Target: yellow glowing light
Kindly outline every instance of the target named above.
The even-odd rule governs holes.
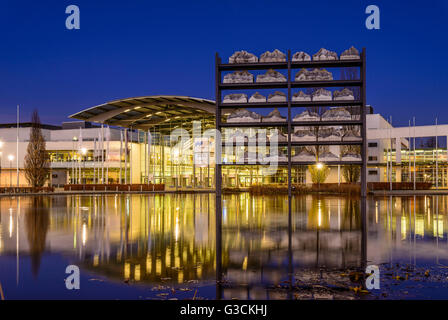
[[[87,149],[83,147],[82,149],[81,147],[81,153],[82,155],[86,155],[87,153]]]
[[[169,249],[166,250],[165,264],[167,267],[171,266],[171,250]]]
[[[83,223],[82,228],[82,244],[84,247],[86,242],[87,236],[86,225],[87,224]]]
[[[9,161],[13,161],[14,159],[14,155],[10,154],[9,156],[8,154],[8,159]]]
[[[406,218],[407,217],[403,216],[401,218],[401,240],[405,240],[407,236],[407,223]]]
[[[125,263],[124,266],[124,279],[129,279],[130,275],[130,263]]]
[[[135,268],[134,277],[135,281],[140,281],[141,278],[140,265],[136,265]]]
[[[9,235],[10,239],[12,237],[13,227],[13,219],[10,211],[9,224]]]
[[[248,259],[247,255],[244,259],[242,266],[242,270],[245,271],[247,270]]]
[[[97,254],[94,255],[93,264],[94,266],[98,266],[99,262],[99,255]]]
[[[316,166],[317,169],[319,170],[323,168],[323,164],[321,163],[317,163]]]
[[[176,218],[175,231],[175,241],[177,241],[179,236],[179,220],[180,219]]]
[[[156,260],[156,275],[161,275],[162,265],[161,261],[158,257]]]

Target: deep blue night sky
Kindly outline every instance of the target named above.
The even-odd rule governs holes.
[[[2,123],[15,121],[15,105],[20,104],[23,111],[22,121],[29,121],[31,110],[38,108],[43,123],[59,124],[69,115],[86,108],[115,99],[137,96],[164,94],[184,95],[214,99],[214,54],[218,51],[225,61],[234,51],[243,49],[259,55],[265,51],[275,49],[307,52],[313,54],[323,47],[340,53],[351,46],[367,48],[367,102],[387,118],[392,114],[394,125],[406,125],[412,116],[417,116],[417,124],[432,124],[437,115],[440,123],[448,123],[447,97],[448,87],[448,40],[448,0],[407,1],[328,1],[236,0],[208,1],[199,0],[183,1],[74,1],[4,1],[0,2],[0,106]],[[381,30],[366,30],[365,25],[365,7],[370,4],[378,5],[381,11]],[[81,12],[81,30],[67,30],[65,26],[65,7],[71,4],[78,5]]]

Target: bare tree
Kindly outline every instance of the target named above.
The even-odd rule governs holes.
[[[358,182],[358,181],[360,177],[361,169],[359,165],[344,165],[342,169],[342,174],[346,182],[352,183],[353,182]],[[360,154],[361,152],[360,146],[354,145],[343,145],[345,146],[341,146],[341,156],[348,154]]]
[[[49,157],[46,151],[46,143],[41,131],[40,119],[37,110],[34,110],[32,116],[31,123],[32,121],[32,127],[30,132],[30,136],[24,163],[26,179],[33,188],[43,186],[48,178],[49,172]]]

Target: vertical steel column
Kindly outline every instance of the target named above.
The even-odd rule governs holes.
[[[134,131],[131,125],[130,130],[130,146],[129,165],[129,183],[132,184],[133,182],[133,160],[134,162],[133,155],[133,149]]]
[[[216,272],[217,287],[216,298],[221,299],[221,292],[219,284],[221,283],[222,279],[222,204],[222,200],[221,196],[222,188],[221,156],[222,141],[220,133],[218,134],[215,143],[215,179],[216,183],[215,188],[215,205],[216,211],[215,215],[216,223]],[[216,126],[217,132],[221,133],[221,110],[220,106],[221,100],[221,92],[220,88],[221,76],[221,72],[219,67],[221,60],[216,52],[215,61],[215,89],[216,111]]]
[[[361,85],[361,97],[362,101],[361,112],[360,112],[362,120],[361,134],[362,136],[361,155],[362,159],[361,180],[361,197],[367,197],[367,180],[366,182],[367,174],[367,147],[366,124],[366,48],[363,48],[362,52],[362,56],[361,77],[362,82]]]
[[[367,235],[367,201],[366,197],[361,197],[360,203],[361,207],[361,267],[364,272],[366,270],[365,269],[367,265],[367,240],[368,242]]]
[[[129,183],[128,182],[127,175],[128,157],[128,129],[126,128],[124,132],[125,132],[125,134],[124,141],[125,139],[124,147],[125,165],[124,172],[125,170],[125,184]]]
[[[105,125],[101,124],[101,184],[104,184],[104,155],[105,151],[104,144],[104,126]]]
[[[291,112],[291,54],[289,49],[288,52],[288,105],[288,188],[289,210],[289,215],[291,215],[291,206],[292,186],[292,176],[291,153],[291,133],[292,129]]]
[[[288,49],[288,56],[287,60],[288,68],[288,270],[289,286],[291,290],[289,292],[289,296],[292,292],[292,288],[293,282],[292,280],[293,276],[293,267],[292,260],[293,262],[292,251],[292,163],[291,165],[292,149],[291,141],[292,123],[291,100],[292,100],[291,93],[291,53]]]
[[[96,164],[97,148],[97,141],[95,137],[94,139],[94,143],[93,160],[93,184],[96,184],[97,180],[96,179]]]
[[[435,120],[436,128],[436,175],[435,173],[436,179],[436,189],[440,188],[439,187],[438,181],[439,179],[438,161],[438,120],[436,116],[436,122]]]
[[[109,184],[109,164],[110,146],[110,128],[108,125],[107,129],[107,133],[106,150],[106,159],[105,157],[106,163],[106,184]]]

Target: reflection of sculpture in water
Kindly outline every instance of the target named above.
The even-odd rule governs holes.
[[[361,227],[361,220],[360,203],[359,199],[347,198],[345,202],[344,210],[343,213],[344,213],[342,221],[342,228],[346,229],[347,230],[359,230]]]
[[[42,197],[36,196],[38,197],[33,197],[26,211],[25,220],[28,241],[30,249],[31,263],[32,272],[35,277],[38,275],[42,254],[45,249],[46,237],[49,226],[48,200]]]

